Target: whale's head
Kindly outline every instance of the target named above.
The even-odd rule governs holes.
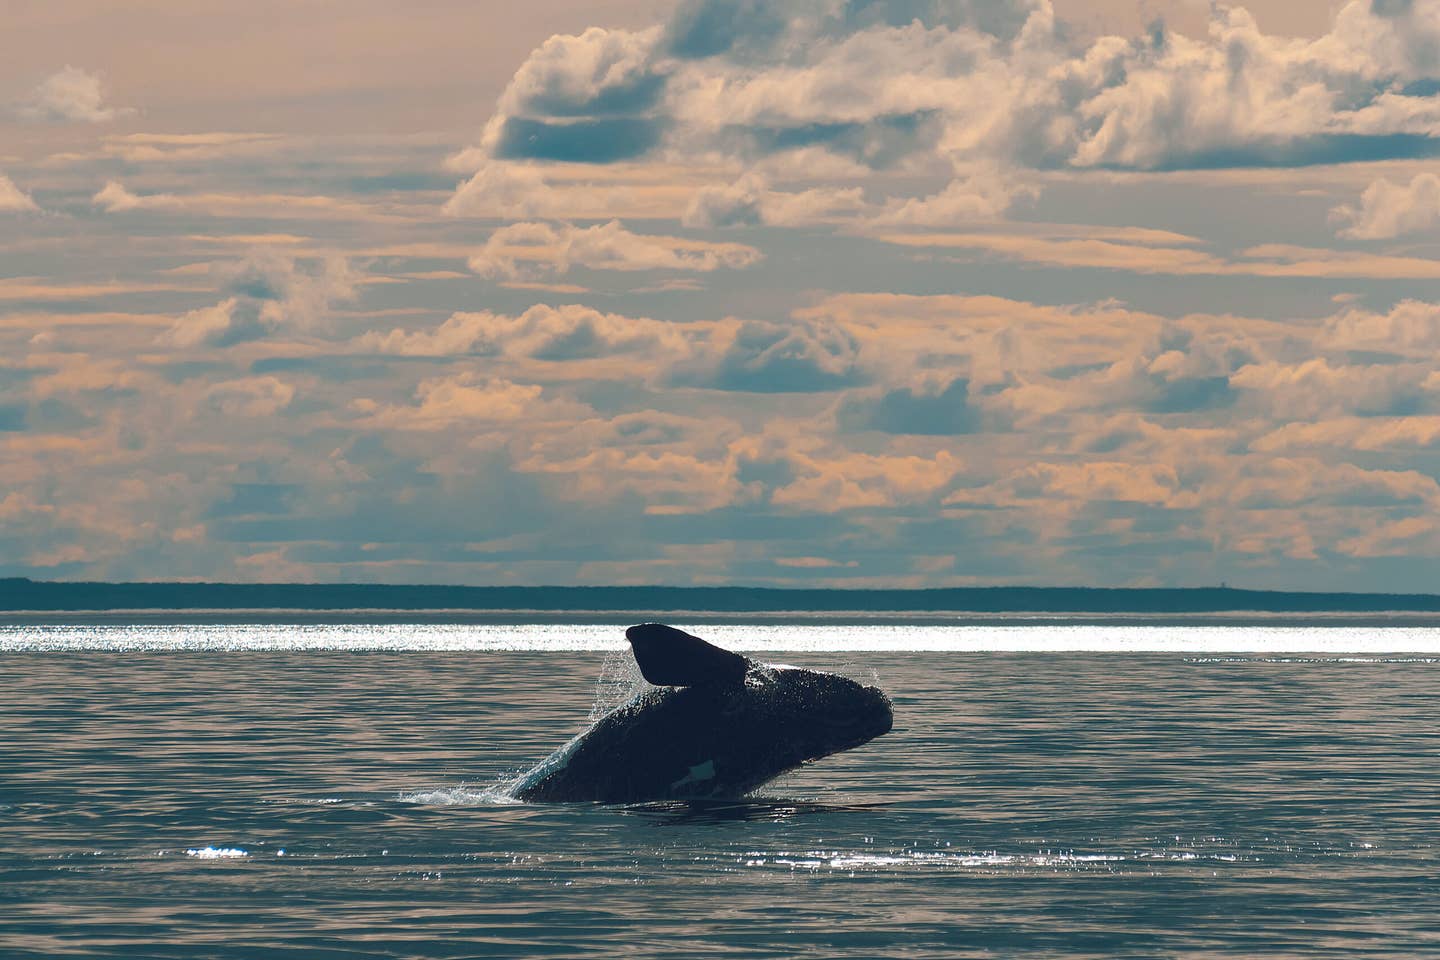
[[[793,754],[792,765],[817,759],[864,744],[889,732],[893,723],[893,709],[889,697],[878,688],[839,675],[783,665],[752,663],[744,680],[747,698],[764,702],[764,711]]]

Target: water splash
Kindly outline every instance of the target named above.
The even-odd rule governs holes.
[[[462,784],[428,790],[400,793],[397,798],[400,802],[431,806],[511,806],[523,803],[511,795],[512,780],[501,783],[483,787]]]
[[[637,696],[649,686],[641,675],[639,668],[628,648],[609,651],[602,664],[595,688],[595,694],[588,718],[591,725],[606,714]]]

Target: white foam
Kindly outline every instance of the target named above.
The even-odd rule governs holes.
[[[737,860],[744,866],[754,868],[782,868],[791,870],[908,871],[1012,869],[1075,870],[1124,864],[1160,861],[1183,862],[1197,861],[1233,863],[1246,859],[1236,854],[1164,850],[1160,851],[1138,851],[1125,854],[1107,853],[1078,853],[1071,851],[1045,851],[1023,854],[1012,854],[989,851],[968,852],[944,850],[934,851],[914,850],[880,853],[832,850],[776,851],[759,851],[751,850]]]
[[[199,859],[237,859],[249,857],[248,851],[238,848],[217,848],[210,845],[203,848],[192,848],[185,851],[186,855]]]

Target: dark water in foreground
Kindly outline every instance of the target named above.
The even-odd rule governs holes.
[[[750,801],[691,807],[532,806],[504,803],[496,787],[582,728],[597,697],[597,677],[619,672],[618,655],[583,651],[358,652],[308,649],[302,652],[0,652],[0,957],[796,957],[1411,957],[1440,954],[1440,666],[1431,657],[1145,653],[805,652],[772,657],[876,680],[894,695],[897,728],[888,737],[790,776]],[[623,681],[598,691],[613,700]]]

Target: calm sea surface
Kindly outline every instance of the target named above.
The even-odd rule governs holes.
[[[523,805],[506,799],[504,784],[635,690],[636,680],[616,627],[355,624],[0,626],[0,957],[311,958],[426,957],[1440,957],[1440,629],[1418,628],[712,626],[695,631],[763,658],[845,673],[883,686],[895,700],[895,731],[874,743],[805,768],[744,801],[688,806]]]

